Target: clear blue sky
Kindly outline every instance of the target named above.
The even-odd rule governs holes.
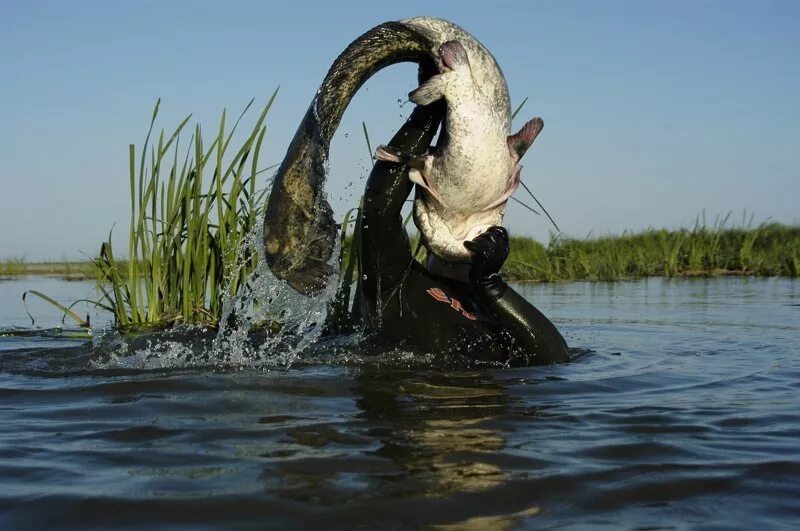
[[[703,208],[709,217],[732,210],[739,220],[744,209],[756,211],[756,218],[800,224],[800,29],[800,1],[629,1],[465,2],[461,1],[325,2],[88,1],[0,1],[0,258],[61,259],[95,253],[114,222],[119,235],[128,230],[127,144],[141,145],[155,99],[162,97],[161,127],[171,128],[187,113],[211,129],[223,108],[238,112],[253,96],[262,105],[277,85],[282,88],[268,120],[266,163],[278,162],[330,63],[353,38],[380,22],[422,14],[448,18],[469,30],[494,53],[507,77],[514,104],[530,97],[516,125],[535,115],[543,116],[546,128],[524,160],[523,179],[530,184],[568,235],[581,236],[649,227],[690,225]],[[411,109],[398,104],[415,85],[414,67],[405,64],[380,73],[356,98],[333,144],[329,192],[339,213],[356,202],[369,164],[359,125],[365,119],[375,142],[385,141]],[[548,222],[511,203],[506,221],[513,233],[548,238]]]

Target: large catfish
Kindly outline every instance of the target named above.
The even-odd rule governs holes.
[[[410,95],[411,100],[424,105],[444,96],[447,103],[447,118],[437,149],[423,156],[379,150],[378,157],[403,162],[410,166],[409,176],[418,186],[414,207],[415,221],[429,250],[446,261],[465,262],[471,258],[463,244],[490,226],[501,223],[507,201],[519,182],[519,160],[541,129],[541,119],[533,119],[518,134],[509,137],[511,117],[508,89],[503,74],[490,52],[471,35],[456,25],[441,19],[418,17],[396,22],[388,22],[371,29],[351,43],[332,65],[303,120],[276,175],[265,213],[264,240],[266,260],[274,274],[304,294],[315,294],[325,286],[332,270],[331,259],[337,228],[323,190],[326,177],[330,141],[348,104],[361,85],[378,70],[395,63],[409,61],[420,63],[422,85]],[[439,72],[426,80],[432,68]]]

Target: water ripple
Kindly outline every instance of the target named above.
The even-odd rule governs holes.
[[[527,286],[521,290],[556,320],[576,352],[569,365],[531,368],[476,368],[431,356],[415,357],[407,352],[387,352],[372,358],[348,340],[320,341],[288,370],[263,361],[224,363],[152,359],[148,366],[103,363],[109,345],[120,348],[119,340],[36,344],[30,338],[0,343],[0,528],[52,528],[301,528],[477,529],[488,528],[791,528],[800,526],[800,416],[796,394],[800,385],[800,325],[787,307],[800,297],[798,282],[727,279],[716,281],[651,281],[634,283]],[[201,351],[213,338],[193,333],[181,346]],[[137,357],[142,339],[126,344],[126,352]]]

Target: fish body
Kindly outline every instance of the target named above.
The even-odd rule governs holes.
[[[444,97],[447,107],[445,127],[446,140],[425,156],[415,157],[390,152],[382,145],[376,154],[379,159],[406,163],[410,167],[409,178],[419,185],[414,205],[414,220],[426,242],[427,249],[440,258],[450,262],[470,262],[471,256],[464,244],[490,227],[502,223],[506,203],[518,186],[520,170],[519,160],[543,127],[542,119],[536,118],[515,135],[510,135],[511,112],[507,86],[499,66],[485,47],[460,28],[434,23],[437,40],[443,41],[433,53],[439,72],[410,94],[410,100],[423,106]],[[414,26],[416,18],[403,21]]]
[[[420,63],[421,90],[429,78],[455,73],[455,63],[448,65],[448,48],[460,46],[466,53],[472,83],[466,84],[453,77],[446,93],[428,95],[447,99],[447,118],[436,152],[426,155],[427,166],[410,169],[409,177],[422,186],[429,174],[434,187],[417,191],[414,210],[415,221],[430,250],[448,261],[469,261],[463,241],[487,224],[498,224],[502,219],[509,179],[508,145],[503,143],[510,126],[510,106],[506,81],[494,58],[485,47],[466,31],[446,20],[427,17],[417,17],[397,22],[388,22],[371,29],[353,41],[333,63],[300,125],[275,176],[264,216],[264,253],[271,271],[301,293],[310,295],[322,291],[334,269],[331,260],[338,229],[324,193],[330,141],[349,102],[364,82],[382,68],[400,62]],[[421,157],[414,155],[407,160],[418,165]],[[451,41],[459,44],[443,46]]]

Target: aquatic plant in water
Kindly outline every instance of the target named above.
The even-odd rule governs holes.
[[[244,239],[259,222],[263,193],[256,185],[256,177],[268,169],[259,169],[259,155],[266,132],[265,119],[277,93],[277,88],[263,109],[240,147],[234,151],[230,144],[241,120],[254,101],[248,105],[230,129],[226,128],[227,114],[224,110],[216,134],[207,144],[200,124],[195,127],[185,152],[181,152],[180,137],[191,117],[186,117],[168,137],[162,129],[155,144],[150,142],[160,103],[156,103],[146,139],[138,157],[133,143],[129,147],[129,176],[131,211],[127,258],[125,262],[119,261],[112,245],[111,233],[94,261],[98,274],[99,303],[113,312],[117,324],[122,327],[166,326],[179,322],[216,325],[221,313],[224,293],[236,294],[258,263],[258,255],[250,248],[242,257]]]

